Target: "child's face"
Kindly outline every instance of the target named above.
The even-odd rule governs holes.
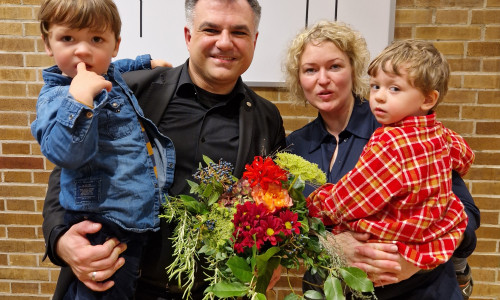
[[[377,70],[377,75],[370,78],[370,96],[369,100],[371,109],[378,122],[382,124],[391,124],[399,121],[408,116],[422,116],[427,114],[429,110],[426,97],[420,90],[412,86],[408,80],[407,71],[403,68],[398,69],[402,75],[397,75],[391,72],[386,73],[381,68]],[[391,70],[393,67],[387,66],[386,70]]]
[[[113,32],[109,29],[103,32],[98,32],[92,31],[87,28],[79,29],[73,29],[63,25],[54,24],[50,26],[49,30],[48,41],[45,41],[45,48],[48,55],[54,57],[56,63],[63,73],[63,74],[72,78],[76,76],[76,67],[78,63],[84,62],[88,70],[100,75],[105,74],[111,62],[111,59],[117,55],[119,46],[120,40],[117,41]]]

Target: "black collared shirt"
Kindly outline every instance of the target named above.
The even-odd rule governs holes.
[[[188,67],[186,63],[181,72],[174,96],[169,103],[159,125],[159,130],[173,141],[176,153],[176,165],[173,185],[170,190],[170,195],[186,194],[190,191],[185,179],[194,180],[192,176],[198,168],[200,162],[203,162],[203,155],[207,156],[216,162],[220,159],[230,162],[234,165],[236,161],[239,142],[239,110],[240,102],[244,97],[244,90],[240,78],[231,93],[226,95],[219,95],[210,93],[194,85],[188,73]]]

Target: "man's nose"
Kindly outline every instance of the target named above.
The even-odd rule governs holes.
[[[232,48],[233,46],[232,38],[230,32],[229,32],[226,30],[222,30],[221,34],[220,34],[218,39],[216,43],[217,48],[221,49],[222,50],[226,50]]]

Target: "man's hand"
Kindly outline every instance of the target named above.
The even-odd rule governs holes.
[[[153,69],[157,67],[172,67],[172,64],[166,61],[159,59],[152,59],[151,62],[151,68]]]
[[[59,239],[56,246],[57,255],[67,263],[71,268],[76,277],[90,289],[96,291],[104,291],[110,288],[114,285],[114,281],[105,281],[113,275],[126,261],[118,256],[128,247],[114,238],[107,241],[102,245],[91,245],[86,237],[86,234],[97,233],[101,228],[100,224],[88,221],[84,221],[74,225],[64,234]],[[95,275],[93,279],[93,271]]]
[[[104,89],[111,92],[112,83],[108,81],[102,76],[95,73],[91,71],[87,71],[86,66],[84,62],[80,62],[77,66],[77,74],[73,79],[70,85],[69,92],[75,99],[77,101],[84,104],[89,107],[93,108],[93,101],[94,97]]]
[[[417,272],[419,268],[403,259],[399,253],[396,245],[391,243],[380,243],[368,242],[369,234],[362,234],[351,232],[345,232],[335,236],[335,240],[340,245],[349,265],[360,268],[368,274],[368,278],[373,282],[375,286],[380,286],[395,283],[408,278]]]

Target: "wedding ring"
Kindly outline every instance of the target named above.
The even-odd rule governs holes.
[[[95,270],[93,273],[92,271],[91,277],[92,281],[96,281],[96,273],[97,273]]]

